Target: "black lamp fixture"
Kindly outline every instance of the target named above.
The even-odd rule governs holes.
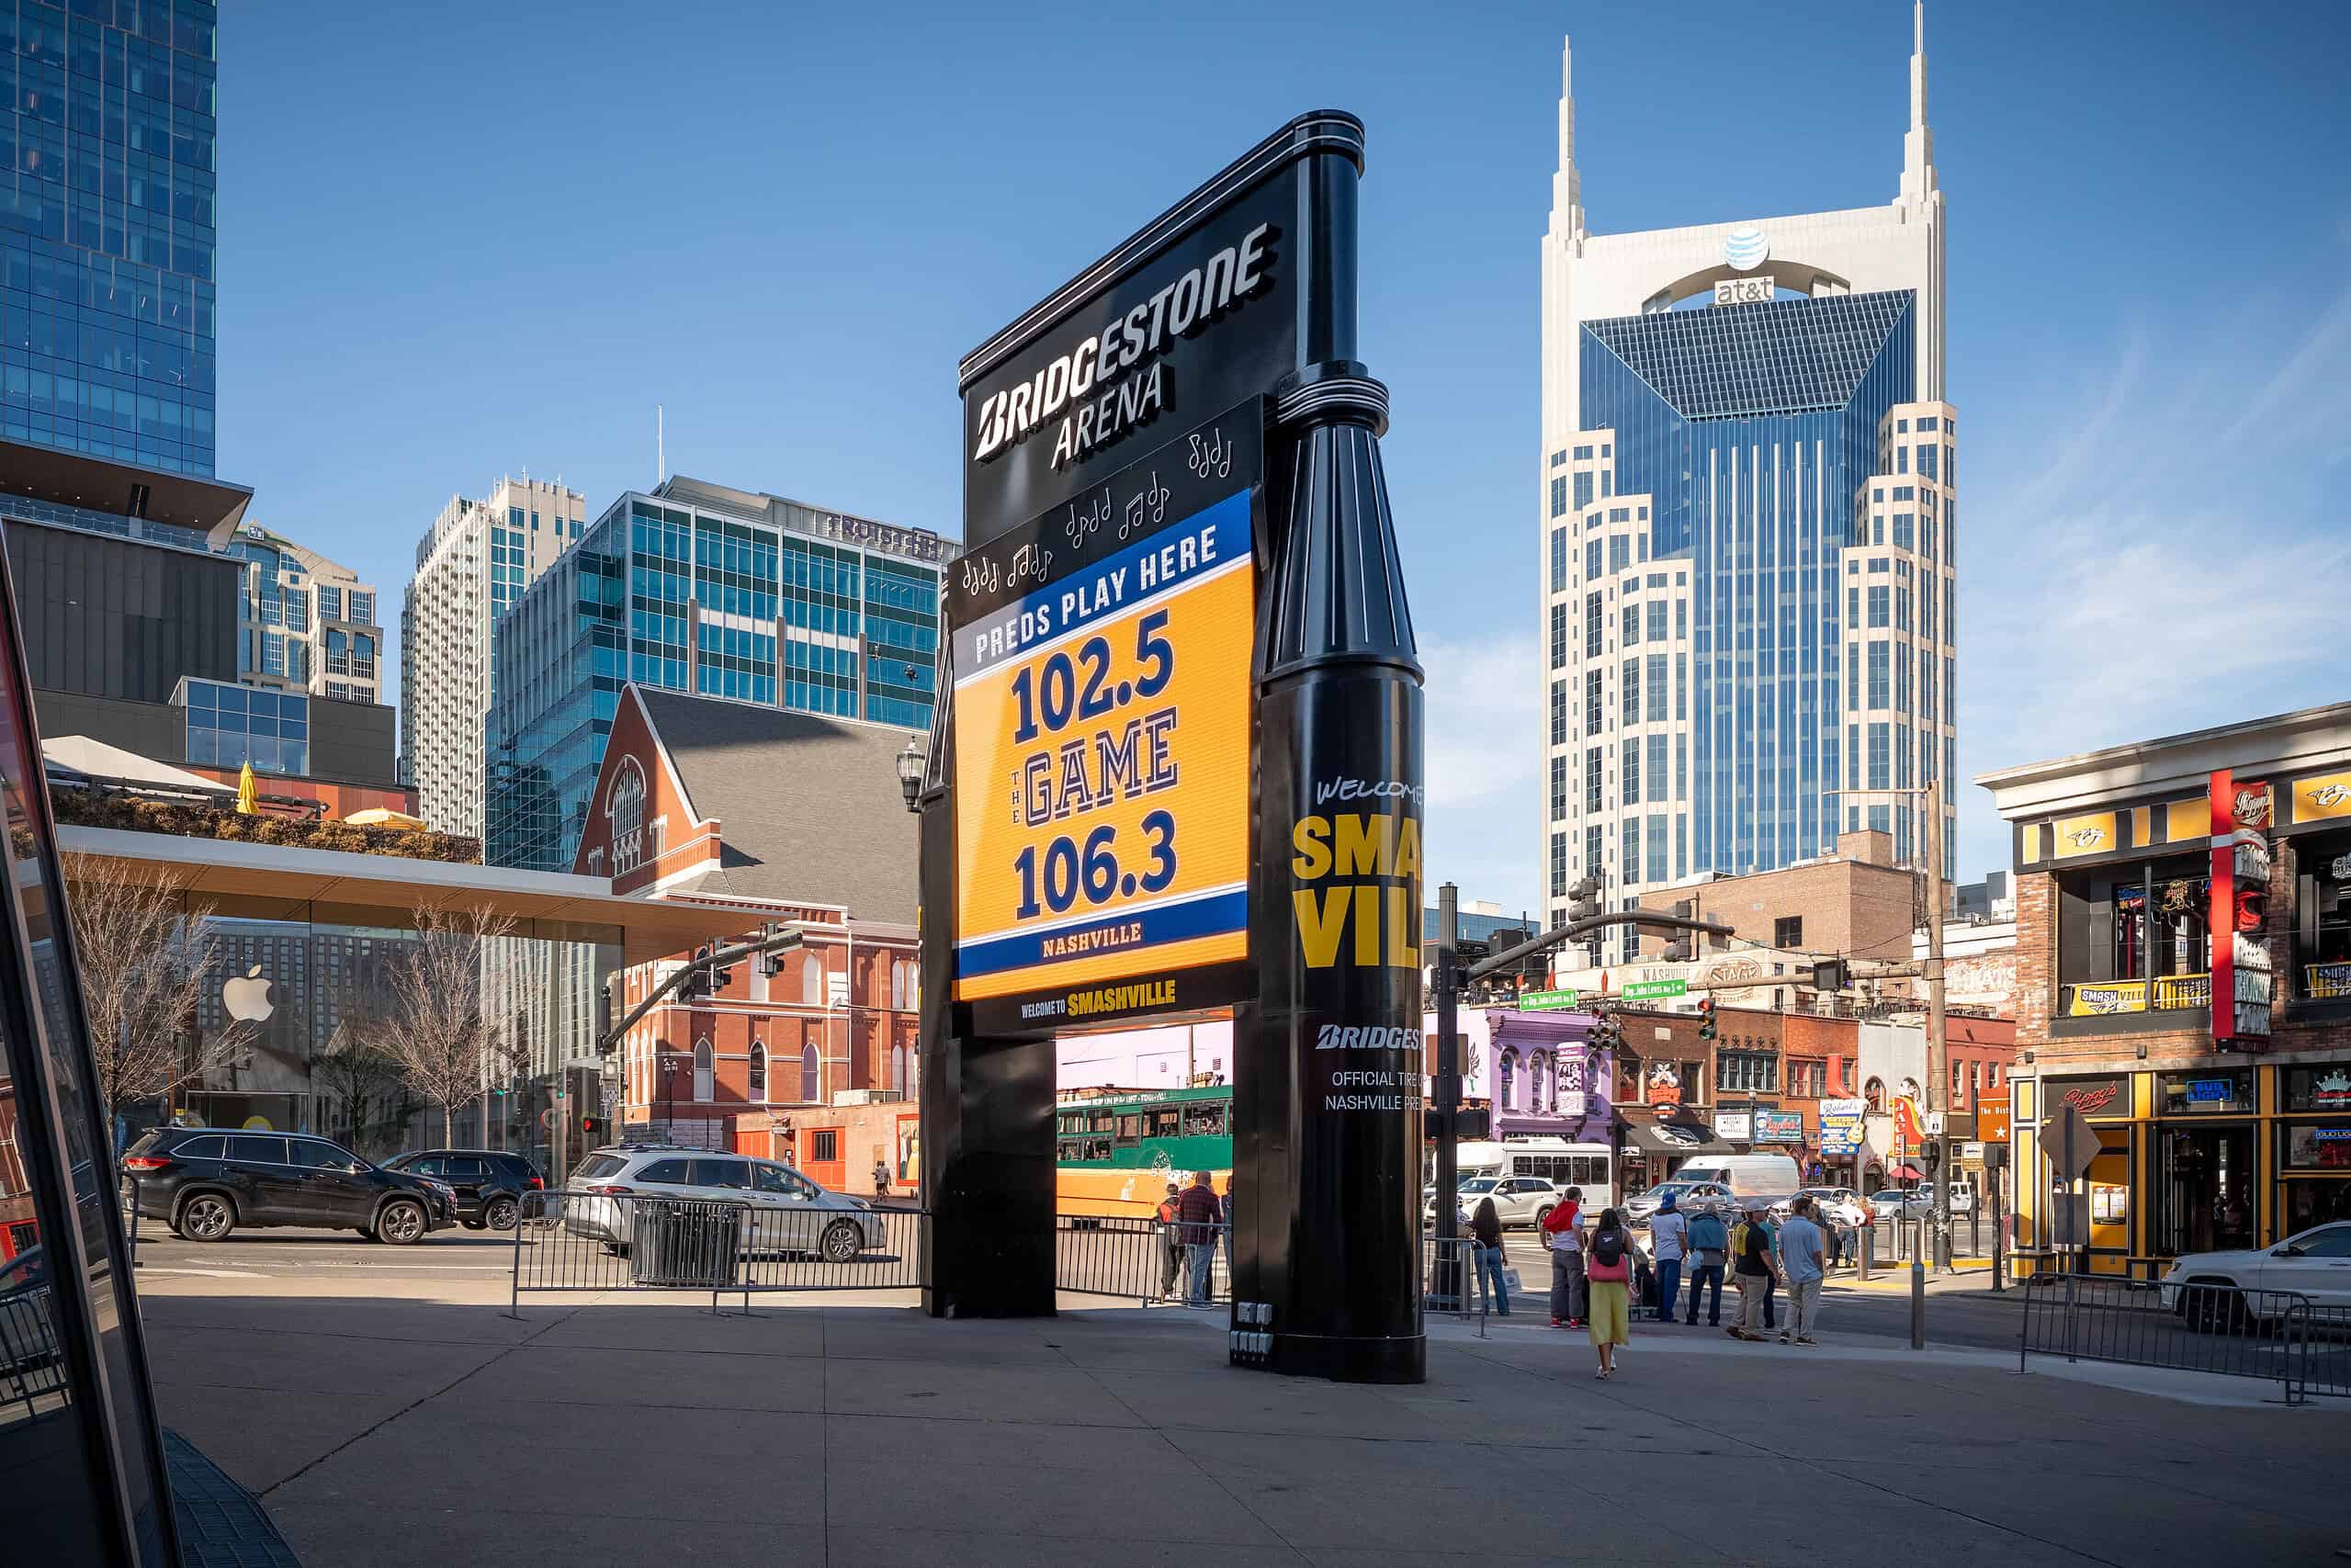
[[[919,812],[919,801],[927,759],[921,748],[920,736],[910,736],[908,746],[896,759],[897,773],[907,808],[910,812]]]

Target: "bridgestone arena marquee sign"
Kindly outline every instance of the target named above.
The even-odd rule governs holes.
[[[1194,1019],[1229,1009],[1234,1025],[1230,1358],[1237,1364],[1358,1381],[1420,1382],[1425,1365],[1419,1238],[1423,774],[1421,678],[1377,445],[1388,401],[1357,352],[1356,201],[1364,152],[1361,123],[1328,110],[1287,124],[986,342],[961,363],[966,553],[947,572],[945,681],[922,790],[923,1119],[926,1312],[1023,1316],[1054,1311],[1054,1034],[1132,1021]]]

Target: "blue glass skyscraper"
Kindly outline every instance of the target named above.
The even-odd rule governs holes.
[[[1899,863],[1940,851],[1948,873],[1952,840],[1955,410],[1944,400],[1944,209],[1927,126],[1923,17],[1916,18],[1899,195],[1887,206],[1622,234],[1592,234],[1585,221],[1572,94],[1564,76],[1551,221],[1543,241],[1543,447],[1539,483],[1543,727],[1540,840],[1548,915],[1564,920],[1576,883],[1594,878],[1609,908],[1631,908],[1650,891],[1711,877],[1771,871],[1839,851],[1840,833],[1878,830]],[[1600,962],[1622,962],[1638,941],[1618,933],[1599,946]],[[1928,782],[1942,784],[1941,822],[1924,820]]]
[[[212,475],[215,458],[216,114],[215,12],[207,0],[0,0],[0,147],[11,174],[0,186],[0,436],[171,471]]]

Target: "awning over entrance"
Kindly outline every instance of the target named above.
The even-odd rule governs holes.
[[[1716,1137],[1704,1126],[1679,1121],[1661,1121],[1652,1110],[1629,1106],[1617,1108],[1633,1151],[1677,1159],[1700,1155],[1728,1155],[1736,1152],[1734,1145]]]
[[[1923,1172],[1915,1166],[1904,1163],[1893,1168],[1889,1175],[1890,1179],[1908,1182],[1923,1181],[1927,1179]]]
[[[626,964],[642,963],[688,951],[704,942],[740,934],[759,923],[755,913],[721,906],[612,895],[606,879],[424,860],[66,825],[57,831],[59,850],[147,866],[179,876],[187,891],[227,917],[405,928],[419,904],[487,908],[518,921],[517,936],[621,944]]]

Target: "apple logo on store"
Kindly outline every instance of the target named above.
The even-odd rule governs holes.
[[[270,998],[271,982],[262,976],[262,965],[255,963],[245,976],[231,979],[222,987],[221,998],[225,1010],[232,1020],[259,1023],[267,1021],[275,1010]]]

